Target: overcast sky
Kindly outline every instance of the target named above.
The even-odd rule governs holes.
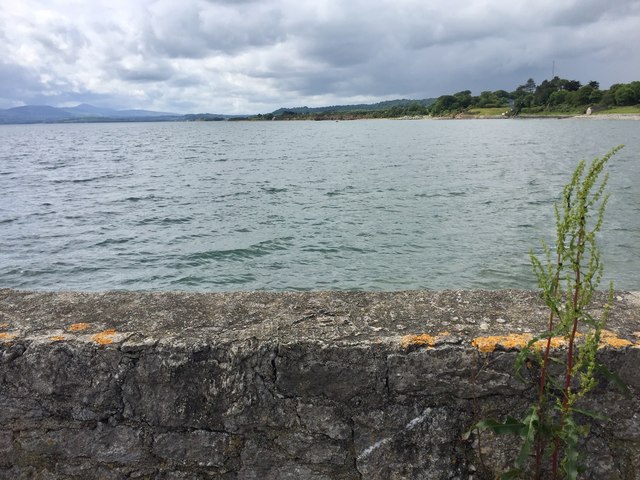
[[[482,90],[513,89],[531,77],[538,82],[551,77],[553,61],[556,75],[585,82],[597,79],[603,88],[640,79],[640,0],[147,0],[1,0],[0,5],[0,109],[29,104],[72,106],[82,102],[112,108],[142,108],[169,112],[266,113],[282,106],[318,106],[379,101],[396,98],[428,98],[467,89],[478,95]]]

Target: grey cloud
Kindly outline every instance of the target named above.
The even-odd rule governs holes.
[[[147,40],[151,49],[174,58],[202,58],[213,52],[220,52],[228,54],[236,54],[248,49],[272,44],[282,40],[284,32],[281,27],[282,14],[278,9],[249,2],[213,2],[203,3],[197,2],[176,9],[176,5],[160,2],[149,7],[150,15],[147,33]]]
[[[37,32],[34,38],[49,53],[47,54],[59,61],[63,61],[67,63],[72,63],[78,60],[82,48],[88,45],[88,39],[78,29],[72,26],[64,24],[48,25],[46,29]]]
[[[207,52],[206,45],[199,32],[200,28],[199,10],[193,5],[178,9],[173,5],[156,4],[149,7],[150,16],[147,20],[147,25],[143,33],[145,45],[152,51],[174,58],[178,57],[187,58],[202,58]]]
[[[28,69],[19,65],[7,63],[0,61],[0,92],[7,93],[12,93],[27,88],[37,88],[41,86],[40,82],[36,80],[36,75]]]
[[[44,89],[44,85],[40,82],[37,72],[19,65],[6,63],[0,61],[0,102],[8,106],[16,106],[13,104],[25,102],[24,99],[33,98],[36,93]]]
[[[171,85],[178,88],[193,87],[199,86],[203,84],[205,80],[201,75],[195,74],[183,73],[174,75],[171,79]]]
[[[244,9],[228,9],[224,12],[218,11],[202,11],[201,16],[201,28],[208,48],[229,53],[245,50],[250,47],[258,47],[273,44],[283,39],[285,35],[281,27],[282,14],[278,10],[270,9],[259,9],[255,12],[248,12]]]
[[[148,82],[161,82],[170,79],[174,73],[174,69],[170,65],[163,63],[157,64],[145,64],[139,67],[127,67],[120,65],[116,70],[117,75],[123,80],[133,82],[147,83]]]
[[[204,0],[204,2],[208,4],[223,5],[229,5],[234,6],[244,4],[256,4],[261,2],[264,0]]]
[[[640,8],[640,2],[636,0],[619,0],[612,2],[609,0],[575,0],[559,9],[551,19],[552,24],[569,26],[586,25],[594,23],[604,18],[608,17],[613,19],[623,17],[634,12],[638,15]]]
[[[368,30],[355,28],[351,25],[328,25],[318,28],[310,34],[302,36],[297,39],[300,43],[300,54],[336,67],[359,65],[368,62],[379,50],[379,45],[385,43],[376,32]]]

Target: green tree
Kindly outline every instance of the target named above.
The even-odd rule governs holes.
[[[455,93],[454,96],[459,106],[459,109],[465,109],[469,107],[473,102],[473,98],[470,90],[467,90]]]
[[[504,90],[497,90],[492,93],[496,96],[496,97],[500,99],[503,103],[505,103],[512,98],[510,93]]]
[[[562,78],[560,87],[568,91],[576,91],[580,89],[581,88],[581,84],[579,81],[575,80],[569,80],[563,79]]]
[[[613,84],[607,91],[603,92],[603,96],[600,103],[606,106],[616,105],[615,94],[616,90],[622,86],[622,84]]]
[[[483,108],[499,107],[504,105],[505,101],[497,96],[494,92],[487,91],[483,91],[477,99],[476,106]]]
[[[418,102],[414,102],[412,103],[406,107],[406,114],[409,115],[413,116],[418,115],[422,115],[426,114],[426,109],[423,105]]]
[[[590,103],[590,98],[594,91],[593,87],[589,85],[585,85],[576,91],[576,95],[575,98],[577,105],[586,105]]]
[[[432,105],[429,112],[433,115],[442,115],[450,112],[451,111],[456,111],[459,107],[457,100],[454,96],[450,95],[443,95],[438,98]]]
[[[561,105],[567,103],[568,97],[569,96],[567,91],[563,90],[557,90],[550,95],[549,100],[549,105],[552,106],[556,106]]]
[[[536,88],[536,84],[534,80],[531,78],[530,77],[524,85],[524,90],[528,93],[534,93]]]
[[[540,84],[536,87],[534,100],[536,105],[546,105],[549,103],[549,99],[552,94],[557,91],[559,87],[558,85],[559,77],[555,77],[551,81],[545,80]]]
[[[635,102],[636,104],[640,104],[640,81],[634,81],[628,84],[633,90],[635,94]]]
[[[634,105],[636,102],[636,98],[634,89],[629,85],[623,85],[616,90],[614,96],[616,105],[624,106],[629,105]]]
[[[603,97],[603,93],[602,91],[598,89],[594,89],[591,94],[589,99],[589,103],[593,104],[597,104],[600,103]]]

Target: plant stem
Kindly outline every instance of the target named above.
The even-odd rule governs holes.
[[[572,377],[573,361],[573,354],[575,339],[579,318],[579,314],[578,301],[581,288],[581,272],[580,267],[581,255],[584,245],[585,218],[582,217],[580,223],[576,249],[575,266],[575,281],[571,308],[573,309],[573,322],[568,345],[566,371],[563,389],[563,397],[561,419],[560,424],[564,426],[569,407],[569,396]],[[552,461],[553,478],[557,479],[559,451],[559,439],[556,439]]]
[[[568,346],[566,374],[565,379],[563,393],[564,391],[563,406],[563,417],[567,413],[569,405],[569,390],[572,377],[573,361],[573,352],[580,311],[578,304],[579,295],[581,288],[581,276],[580,265],[582,248],[584,247],[584,216],[581,221],[577,247],[576,257],[575,282],[573,296],[573,303],[572,305],[574,318]]]
[[[544,407],[544,395],[546,384],[546,375],[548,366],[551,343],[551,334],[553,330],[554,310],[550,310],[547,331],[549,335],[547,339],[541,370],[541,374],[539,386],[539,396],[538,401],[541,423],[546,423],[546,410]],[[542,436],[538,436],[536,441],[535,462],[535,480],[541,480],[541,475],[542,456],[544,449],[544,444]],[[556,263],[557,267],[554,279],[554,284],[553,297],[556,298],[558,293],[560,272],[562,265],[561,253],[558,253]]]

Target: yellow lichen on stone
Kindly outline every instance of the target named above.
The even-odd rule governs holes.
[[[481,352],[486,353],[492,352],[499,346],[500,346],[506,349],[516,349],[524,347],[532,338],[530,334],[508,334],[510,335],[498,336],[492,336],[478,337],[472,340],[471,344]]]
[[[559,348],[567,345],[566,339],[562,337],[551,337],[550,348]],[[548,339],[542,339],[534,343],[534,345],[536,348],[541,350],[546,349]]]
[[[86,330],[89,326],[91,324],[87,323],[77,323],[70,325],[68,328],[69,331],[82,331]]]
[[[9,323],[0,323],[0,329],[5,329],[9,327]]]
[[[57,341],[61,341],[65,340],[65,337],[61,335],[58,335],[50,337],[50,340],[55,342]]]
[[[418,334],[416,335],[407,335],[402,338],[401,345],[404,349],[410,346],[425,346],[432,347],[435,343],[435,337],[431,335],[427,334]]]
[[[92,340],[100,345],[108,345],[113,343],[113,338],[116,333],[116,329],[108,329],[92,336]]]
[[[9,341],[14,339],[18,336],[15,334],[3,332],[0,332],[0,340],[7,341]]]
[[[451,333],[444,331],[446,332],[440,332],[435,335],[425,334],[421,334],[407,335],[403,337],[401,341],[401,345],[403,348],[407,348],[411,346],[421,346],[432,347],[443,337],[449,336]]]
[[[618,337],[615,333],[607,330],[602,330],[601,337],[601,342],[600,349],[608,346],[614,348],[622,348],[634,345],[631,341]]]

